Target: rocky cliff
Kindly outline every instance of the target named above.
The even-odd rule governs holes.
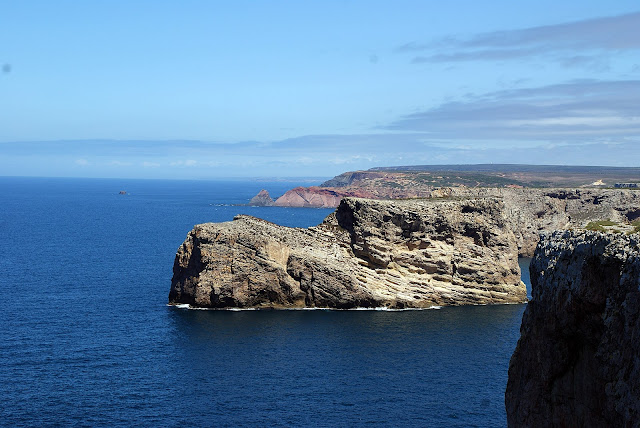
[[[369,187],[360,184],[357,189],[343,188],[300,187],[289,191],[275,201],[275,206],[326,207],[337,206],[343,197],[362,197],[376,199],[419,198],[499,198],[504,202],[506,216],[511,230],[515,234],[520,256],[532,257],[538,241],[538,237],[541,232],[585,227],[591,221],[605,220],[626,223],[640,218],[640,191],[624,189],[504,188],[482,188],[448,187],[435,189],[418,188],[408,192],[407,186],[396,187]],[[350,175],[337,176],[334,180],[342,179],[345,183],[353,179],[354,173]]]
[[[323,189],[315,187],[298,187],[288,191],[274,202],[274,206],[297,207],[337,207],[340,201],[343,197],[350,196],[349,194],[328,189]]]
[[[526,301],[526,289],[520,279],[515,238],[508,226],[502,202],[493,199],[395,201],[377,201],[344,198],[337,210],[319,226],[307,229],[286,228],[248,216],[239,216],[232,222],[196,225],[177,252],[169,300],[173,304],[186,303],[194,306],[215,308],[238,307],[326,307],[330,308],[385,307],[395,308],[521,302]]]
[[[276,200],[274,206],[293,207],[336,208],[344,197],[350,197],[376,199],[390,199],[425,198],[431,196],[431,189],[410,189],[402,187],[398,188],[394,187],[387,187],[383,189],[373,189],[365,186],[349,188],[340,188],[314,187],[297,187],[288,191]]]
[[[556,232],[544,236],[537,248],[530,269],[533,293],[523,317],[520,340],[510,362],[508,383],[505,398],[509,427],[535,427],[546,426],[569,427],[585,426],[604,427],[638,427],[640,423],[640,235],[605,234],[583,231],[579,232]]]
[[[608,219],[616,222],[627,223],[640,217],[640,192],[621,189],[571,189],[493,188],[451,188],[447,193],[453,197],[499,197],[505,205],[505,213],[511,229],[516,236],[519,250],[521,256],[532,257],[541,232],[558,230],[584,228],[589,222]]]

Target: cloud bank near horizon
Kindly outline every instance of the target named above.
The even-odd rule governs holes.
[[[638,141],[640,134],[640,105],[637,101],[640,94],[640,80],[610,81],[583,80],[540,87],[504,90],[470,97],[462,101],[446,103],[428,110],[407,115],[384,128],[394,131],[424,132],[433,137],[454,139],[469,138],[504,140],[532,140],[559,143],[610,141],[617,139]]]
[[[499,163],[636,166],[640,163],[640,105],[637,101],[640,90],[640,80],[601,81],[595,80],[580,80],[560,84],[503,90],[468,96],[464,99],[403,116],[371,133],[310,135],[270,142],[252,141],[225,143],[190,140],[150,141],[89,140],[0,143],[0,169],[3,175],[40,175],[39,171],[49,170],[52,176],[70,176],[174,178],[200,178],[266,176],[332,176],[348,170],[387,166],[426,164]]]
[[[337,135],[311,136],[267,144],[257,143],[222,144],[202,142],[126,142],[122,141],[45,143],[51,148],[51,153],[37,157],[22,154],[17,149],[6,150],[7,143],[0,144],[0,168],[2,175],[39,176],[205,179],[251,177],[331,177],[346,171],[385,166],[436,164],[520,163],[527,164],[637,166],[640,162],[640,153],[638,141],[594,142],[587,143],[514,145],[506,147],[488,147],[480,150],[473,144],[425,141],[421,134],[378,134],[354,136]],[[331,151],[331,147],[348,146],[348,150]],[[122,155],[138,151],[137,155]]]
[[[230,80],[211,95],[190,79],[196,89],[176,85],[174,75],[148,97],[121,89],[118,93],[134,95],[115,100],[103,111],[100,98],[81,97],[81,111],[67,111],[63,121],[48,113],[65,109],[44,107],[32,97],[20,97],[17,106],[24,104],[29,120],[13,120],[7,114],[0,149],[0,175],[31,175],[150,178],[210,178],[264,176],[332,176],[348,170],[397,165],[472,163],[513,163],[628,166],[640,165],[640,31],[640,11],[618,15],[547,25],[442,37],[442,33],[418,31],[425,41],[400,42],[411,39],[406,32],[383,50],[367,45],[361,63],[339,68],[353,59],[350,54],[325,63],[332,73],[305,73],[296,67],[272,68],[277,80],[263,81],[258,69],[242,67],[242,79],[236,82],[233,68],[220,68]],[[112,138],[102,139],[16,142],[9,129],[13,122],[38,135],[49,135],[47,126],[62,129],[61,136],[84,136],[87,131]],[[166,135],[184,136],[185,129],[193,139],[165,140]],[[25,76],[11,72],[11,79],[23,76],[22,85],[32,88]],[[202,97],[201,102],[186,102],[194,93]],[[126,137],[143,135],[147,140],[131,140]],[[296,53],[289,58],[297,64],[302,63]],[[109,88],[91,84],[92,90]],[[246,45],[230,56],[251,48]]]

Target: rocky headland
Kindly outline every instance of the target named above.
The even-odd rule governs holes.
[[[511,188],[507,187],[495,188],[469,187],[419,188],[408,191],[409,187],[399,189],[389,188],[384,193],[376,192],[365,186],[358,190],[339,190],[343,188],[305,188],[301,187],[288,191],[271,205],[280,206],[313,207],[330,207],[337,206],[343,197],[352,196],[376,199],[431,198],[467,199],[476,198],[500,198],[504,204],[506,219],[516,238],[520,256],[531,257],[537,244],[540,233],[547,231],[585,228],[590,222],[604,220],[627,225],[640,218],[640,191],[625,189],[607,189],[585,188],[576,189],[558,188]]]
[[[177,251],[169,300],[171,304],[184,304],[208,308],[291,308],[312,307],[345,309],[358,307],[421,308],[444,305],[514,303],[526,301],[526,289],[520,279],[516,239],[505,216],[504,202],[494,198],[391,201],[376,201],[347,197],[321,225],[307,229],[287,228],[248,216],[238,216],[231,222],[196,225]]]
[[[352,196],[359,196],[348,192],[343,192],[330,189],[311,187],[297,187],[288,191],[274,201],[274,206],[289,207],[309,207],[313,208],[328,207],[334,208],[338,206],[342,198]]]
[[[342,199],[348,197],[375,199],[393,199],[426,198],[431,197],[433,193],[431,189],[413,189],[411,190],[390,188],[385,191],[363,188],[353,188],[345,189],[313,186],[311,187],[295,187],[273,201],[266,190],[262,190],[250,200],[249,205],[254,206],[269,206],[292,207],[319,208],[336,208]]]
[[[530,266],[532,289],[532,298],[525,311],[521,328],[521,337],[510,362],[508,382],[505,397],[508,425],[512,427],[533,427],[546,426],[569,427],[585,426],[604,427],[637,427],[640,423],[640,236],[584,231],[558,231],[544,236],[538,246]]]
[[[640,168],[583,166],[529,165],[489,164],[485,165],[428,165],[376,168],[365,170],[345,172],[317,186],[307,187],[298,187],[287,192],[275,201],[275,205],[283,206],[336,208],[342,197],[359,197],[373,199],[396,199],[419,198],[438,196],[442,191],[461,189],[494,188],[565,189],[596,189],[631,186],[628,182],[640,182]]]
[[[606,221],[621,224],[620,231],[629,231],[632,222],[640,219],[640,191],[623,188],[611,188],[619,181],[640,181],[640,168],[592,167],[578,166],[500,165],[431,165],[381,168],[343,173],[317,186],[291,189],[274,201],[272,205],[279,206],[336,208],[343,197],[355,197],[381,200],[427,198],[500,198],[504,203],[507,221],[516,237],[520,257],[531,257],[537,244],[539,233],[547,231],[586,228],[591,222]],[[256,205],[270,205],[258,197]]]

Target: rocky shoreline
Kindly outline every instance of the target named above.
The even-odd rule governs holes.
[[[194,307],[213,308],[295,308],[310,307],[345,309],[361,307],[422,308],[447,305],[517,303],[526,301],[526,288],[520,280],[516,240],[504,215],[504,203],[492,198],[448,200],[378,201],[344,198],[337,210],[320,225],[309,229],[287,228],[248,216],[238,216],[233,222],[196,225],[177,252],[169,300],[171,304],[188,304]]]

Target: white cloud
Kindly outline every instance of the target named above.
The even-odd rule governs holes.
[[[410,42],[396,48],[396,53],[423,53],[411,59],[413,64],[445,62],[513,60],[525,60],[535,57],[543,57],[567,67],[582,67],[587,69],[604,71],[608,69],[608,52],[619,54],[625,51],[632,52],[640,50],[640,11],[623,15],[526,28],[515,30],[500,31],[478,34],[468,39],[461,39],[451,36],[440,40],[423,43]]]
[[[604,141],[612,136],[640,138],[640,104],[636,101],[640,88],[640,80],[612,81],[584,80],[546,86],[499,91],[468,97],[463,101],[446,103],[424,111],[407,115],[390,124],[386,129],[398,131],[423,132],[433,139],[464,140],[475,140],[477,147],[482,140],[522,142],[528,140],[565,142],[568,138],[578,143],[588,138],[592,141]]]

